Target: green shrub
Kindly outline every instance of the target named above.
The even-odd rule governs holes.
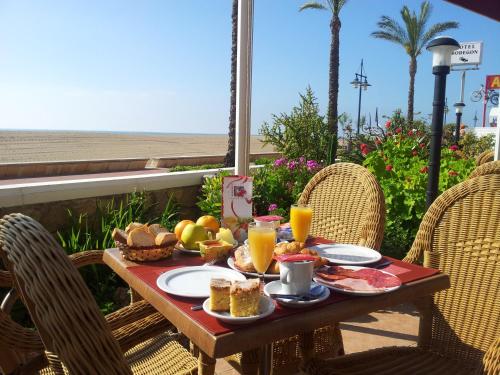
[[[304,188],[313,175],[321,168],[321,164],[313,160],[307,160],[303,156],[296,159],[288,159],[282,158],[278,159],[272,164],[268,164],[256,170],[253,175],[254,180],[253,185],[253,198],[254,210],[256,215],[266,215],[270,213],[281,215],[288,221],[290,206],[297,202]]]
[[[224,171],[220,170],[216,175],[204,178],[204,181],[202,185],[200,195],[196,204],[204,215],[211,215],[217,218],[221,218],[222,200],[222,191],[223,177],[232,174],[228,171]]]
[[[260,130],[260,135],[263,135],[263,144],[270,144],[287,159],[296,159],[303,156],[309,159],[321,161],[326,160],[330,139],[330,135],[328,127],[323,116],[319,116],[319,107],[315,96],[311,88],[308,87],[305,94],[300,94],[300,101],[299,106],[293,107],[290,114],[283,113],[279,115],[272,115],[273,123],[271,124],[264,122]]]
[[[195,166],[176,166],[169,169],[170,172],[176,172],[187,171],[196,170],[215,169],[219,169],[224,167],[224,165],[220,163],[216,164],[207,164]]]
[[[159,222],[172,231],[179,214],[179,207],[172,195],[169,198],[160,218],[154,218],[152,211],[154,206],[145,192],[133,192],[118,202],[113,199],[105,202],[97,201],[96,215],[90,218],[87,214],[74,215],[73,211],[68,211],[68,216],[71,223],[68,229],[57,233],[60,242],[65,251],[69,254],[87,250],[111,248],[115,246],[111,234],[114,228],[124,228],[131,222]],[[114,293],[118,287],[126,287],[123,281],[112,271],[107,266],[99,265],[90,265],[80,269],[81,274],[92,292],[103,313],[107,314],[117,308],[113,300]]]
[[[360,151],[365,157],[363,164],[375,175],[381,186],[385,197],[387,213],[384,240],[381,252],[401,259],[409,249],[412,243],[426,209],[426,191],[428,179],[427,169],[429,154],[426,136],[410,129],[404,133],[398,122],[387,121],[387,131],[388,135],[384,140],[376,139],[375,148],[371,150],[367,144],[360,145]],[[441,154],[439,192],[442,192],[465,179],[475,167],[474,159],[463,158],[454,145],[451,148],[443,147]]]

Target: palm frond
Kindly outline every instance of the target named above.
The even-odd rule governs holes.
[[[376,38],[379,38],[394,41],[402,45],[406,43],[408,38],[406,32],[402,26],[398,22],[391,18],[387,16],[382,16],[380,20],[377,24],[380,30],[375,31],[371,35]],[[391,39],[387,38],[385,34],[392,34]],[[379,33],[383,36],[378,37]]]
[[[341,10],[348,0],[327,0],[328,4],[329,5],[331,10],[334,15],[339,16]]]
[[[397,35],[389,32],[383,31],[376,31],[371,33],[371,36],[380,39],[388,40],[389,41],[405,46],[406,42]]]
[[[302,11],[308,9],[323,10],[327,10],[327,7],[323,4],[319,2],[314,1],[310,1],[303,4],[299,9],[299,11]]]
[[[401,11],[401,16],[405,24],[408,40],[407,51],[411,56],[415,56],[415,54],[418,48],[418,40],[420,32],[418,28],[417,16],[414,11],[412,13],[407,6],[404,6]]]
[[[447,21],[449,22],[438,23],[431,26],[423,36],[422,35],[421,42],[419,48],[419,53],[425,45],[432,39],[439,34],[445,31],[450,29],[454,29],[459,27],[459,23],[454,21]]]

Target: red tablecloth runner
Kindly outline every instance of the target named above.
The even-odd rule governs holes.
[[[274,313],[270,316],[266,318],[255,322],[250,325],[229,325],[207,315],[203,310],[199,311],[191,311],[191,307],[201,303],[204,299],[183,298],[167,294],[157,287],[156,281],[160,274],[169,270],[185,266],[203,265],[203,261],[198,256],[175,254],[173,259],[160,260],[160,261],[141,264],[136,266],[129,267],[128,270],[155,290],[167,300],[173,303],[187,315],[200,324],[212,334],[217,335],[241,329],[247,329],[258,324],[262,324],[279,318],[296,314],[303,314],[312,309],[353,298],[368,298],[366,297],[356,297],[345,295],[331,291],[330,297],[326,300],[310,307],[302,309],[291,309],[277,305]],[[384,262],[389,258],[393,263],[383,269],[383,270],[396,275],[400,278],[403,284],[421,279],[439,273],[439,270],[423,267],[416,265],[403,262],[399,260],[387,257],[383,257],[380,262]],[[324,243],[331,243],[331,241],[317,238],[312,241],[309,245]]]

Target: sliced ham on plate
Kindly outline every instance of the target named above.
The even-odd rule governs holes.
[[[329,267],[324,267],[315,272],[315,281],[329,287],[334,290],[345,293],[363,295],[369,295],[378,294],[395,290],[401,286],[401,280],[395,275],[376,269],[352,266],[333,266]]]

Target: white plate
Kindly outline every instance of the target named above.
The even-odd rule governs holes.
[[[231,316],[229,312],[217,312],[209,310],[209,304],[210,298],[204,301],[203,306],[204,311],[209,315],[214,317],[224,322],[234,324],[247,324],[271,315],[275,309],[275,305],[272,299],[266,296],[261,296],[259,304],[259,315],[252,316],[246,317],[235,317]]]
[[[159,276],[157,280],[157,286],[162,290],[170,294],[186,297],[199,298],[204,298],[210,296],[210,280],[213,278],[224,278],[232,281],[234,280],[243,281],[247,279],[240,273],[223,267],[213,266],[192,266],[190,267],[182,267],[168,271]]]
[[[310,247],[318,252],[318,255],[327,259],[332,263],[343,265],[361,265],[370,264],[379,261],[382,256],[380,253],[373,249],[361,246],[348,244],[323,244]]]
[[[340,286],[341,285],[336,285],[336,281],[326,281],[319,277],[315,276],[314,275],[313,280],[319,284],[327,287],[331,289],[340,293],[351,295],[362,296],[371,296],[391,292],[400,288],[401,287],[401,283],[397,286],[382,288],[384,289],[370,291],[368,290],[362,290],[346,289]],[[377,269],[355,266],[342,266],[342,268],[353,270],[369,269],[374,271],[383,273],[397,278],[398,277],[388,272]]]
[[[230,268],[245,275],[255,277],[260,277],[260,274],[251,272],[246,272],[241,270],[237,268],[234,262],[234,258],[230,256],[227,260],[227,263]],[[264,278],[266,279],[275,280],[280,278],[280,274],[264,274]]]
[[[326,287],[324,287],[322,293],[315,299],[307,301],[298,301],[293,299],[277,298],[274,299],[281,305],[292,308],[300,308],[310,306],[325,300],[329,297],[330,293],[329,289]],[[283,293],[282,290],[281,281],[277,280],[269,283],[265,285],[264,290],[264,294],[268,296],[271,294],[279,293]],[[311,285],[311,287],[318,285],[317,283],[313,282]]]

